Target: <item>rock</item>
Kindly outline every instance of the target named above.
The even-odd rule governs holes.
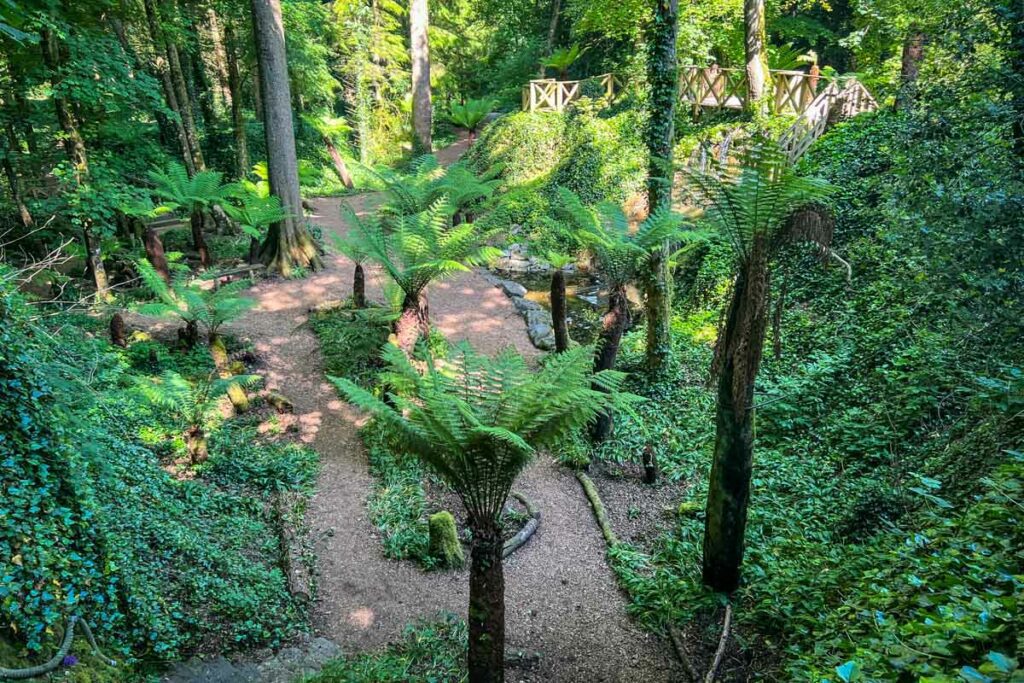
[[[466,563],[462,547],[458,537],[454,518],[450,512],[442,511],[432,515],[428,518],[429,536],[429,554],[440,562],[442,566],[449,568],[460,568]]]
[[[534,301],[521,297],[512,297],[511,300],[514,306],[519,313],[524,314],[528,311],[533,310],[541,310],[542,307]]]
[[[553,330],[549,324],[543,323],[537,323],[529,326],[527,331],[531,341],[536,348],[543,350],[552,350],[555,346],[555,340]]]
[[[510,280],[503,280],[501,283],[501,287],[507,296],[514,297],[525,297],[528,291],[523,285]]]
[[[525,311],[525,316],[528,327],[533,327],[539,325],[553,326],[552,318],[549,312],[539,307],[536,309],[529,309]]]

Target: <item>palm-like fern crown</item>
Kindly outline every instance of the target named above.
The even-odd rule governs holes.
[[[491,111],[494,105],[494,101],[487,99],[469,99],[464,103],[453,102],[450,107],[449,116],[449,120],[455,125],[470,130],[475,130]]]
[[[148,176],[154,184],[154,193],[166,201],[174,208],[179,207],[190,213],[215,204],[224,204],[238,190],[235,186],[222,184],[223,174],[219,172],[210,170],[200,171],[190,178],[184,166],[178,163],[171,163],[164,172],[151,171]]]
[[[289,214],[282,206],[279,198],[274,195],[263,196],[259,191],[249,191],[246,187],[246,191],[237,194],[238,204],[225,204],[224,209],[233,220],[237,221],[245,234],[256,239],[261,239],[265,228],[288,218]],[[249,185],[255,187],[253,183],[245,181]]]
[[[385,228],[378,216],[361,218],[349,209],[349,222],[354,227],[344,242],[354,242],[366,258],[382,266],[405,294],[417,295],[431,282],[485,263],[499,256],[500,250],[484,244],[492,233],[479,230],[474,224],[464,223],[457,226],[451,226],[451,209],[445,197],[433,202],[425,211],[412,215],[402,215],[395,218],[389,230]]]
[[[164,409],[184,428],[202,425],[207,413],[215,406],[218,399],[225,394],[232,385],[251,386],[262,379],[257,375],[240,375],[225,379],[219,378],[213,373],[206,377],[193,381],[171,370],[165,370],[161,375],[151,378],[139,378],[136,385],[139,392],[153,406]]]
[[[394,217],[413,214],[426,210],[433,200],[432,189],[435,182],[445,175],[445,170],[433,155],[425,154],[412,161],[410,173],[404,174],[388,169],[383,169],[370,172],[384,183],[387,197],[380,210],[385,217]]]
[[[349,401],[385,421],[404,448],[424,460],[458,492],[471,516],[481,520],[496,519],[513,482],[537,448],[555,444],[569,434],[584,427],[609,405],[633,398],[621,392],[625,374],[611,370],[592,374],[593,347],[579,347],[549,358],[542,369],[532,373],[520,356],[510,349],[492,359],[473,351],[467,344],[461,344],[444,364],[429,359],[422,375],[401,350],[389,344],[382,353],[388,367],[383,379],[395,392],[391,406],[349,380],[331,377],[332,382]]]
[[[665,207],[659,208],[633,230],[622,207],[612,203],[602,203],[595,209],[585,206],[578,196],[563,188],[559,188],[560,200],[559,211],[575,228],[574,235],[594,252],[601,270],[613,286],[626,284],[635,279],[647,265],[652,255],[668,241],[679,241],[696,237],[697,233],[683,230],[685,220],[683,216]]]
[[[191,283],[187,269],[176,269],[168,285],[145,258],[137,262],[138,273],[144,283],[158,300],[138,306],[139,313],[160,317],[177,317],[184,321],[202,324],[210,335],[216,335],[222,325],[235,319],[255,305],[255,300],[237,295],[248,285],[245,281],[232,282],[215,290],[205,290]]]
[[[802,209],[827,197],[835,188],[824,180],[799,176],[776,144],[771,142],[751,147],[740,156],[739,165],[714,162],[706,172],[691,171],[687,173],[689,188],[698,205],[705,207],[701,221],[728,240],[733,247],[739,261],[743,263],[750,259],[756,244],[763,243],[771,250],[790,239],[806,239],[826,246],[832,235],[808,230],[806,222],[788,220]]]
[[[454,210],[464,210],[480,203],[492,196],[499,186],[501,181],[496,177],[501,169],[492,169],[483,175],[479,176],[472,171],[468,165],[463,162],[456,162],[447,168],[443,174],[438,176],[433,180],[428,189],[428,195],[432,202],[442,197],[447,197]]]

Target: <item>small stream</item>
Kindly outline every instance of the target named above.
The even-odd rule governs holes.
[[[577,272],[566,273],[567,322],[570,339],[581,344],[589,344],[595,341],[600,329],[601,319],[607,305],[607,291],[603,289],[599,280],[593,274]],[[503,278],[516,282],[524,286],[528,291],[525,298],[535,302],[550,312],[550,285],[551,277],[549,273],[528,273],[497,270],[496,274]]]

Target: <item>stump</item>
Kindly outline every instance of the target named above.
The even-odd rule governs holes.
[[[454,518],[450,512],[442,511],[432,515],[428,518],[429,532],[429,555],[437,560],[441,566],[448,568],[461,568],[465,562],[464,552],[458,537]]]

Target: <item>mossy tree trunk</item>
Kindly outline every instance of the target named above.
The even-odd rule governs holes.
[[[353,279],[353,305],[357,308],[366,308],[365,282],[365,272],[361,263],[355,263]]]
[[[227,349],[223,337],[218,333],[211,333],[208,342],[212,360],[219,377],[223,379],[229,379],[232,375]],[[228,387],[227,394],[235,410],[240,413],[247,411],[249,407],[249,400],[245,389],[237,383],[233,383]]]
[[[910,109],[916,97],[917,83],[921,62],[923,61],[926,36],[916,25],[911,25],[904,40],[901,58],[901,68],[899,82],[899,88],[894,105],[896,109],[901,111]]]
[[[354,188],[354,183],[351,175],[338,149],[329,135],[323,133],[322,138],[331,158],[335,172],[345,187],[348,189]]]
[[[471,519],[469,523],[473,538],[471,555],[468,621],[469,630],[467,663],[470,683],[504,683],[505,606],[504,599],[503,542],[500,524],[494,519]]]
[[[766,259],[756,247],[754,254],[744,265],[736,280],[723,334],[717,349],[718,385],[716,417],[716,434],[706,511],[703,557],[703,582],[714,590],[729,593],[735,590],[740,582],[751,479],[754,441],[754,385],[762,354],[768,314],[769,273]]]
[[[410,0],[409,11],[411,70],[412,82],[412,113],[414,137],[414,150],[418,153],[426,154],[432,152],[432,117],[429,44],[428,35],[429,19],[428,0]]]
[[[651,85],[650,118],[646,143],[649,155],[648,178],[648,203],[650,213],[671,205],[675,104],[678,99],[678,69],[676,53],[676,42],[678,15],[678,0],[658,0],[649,34],[648,80]],[[645,283],[645,305],[647,322],[646,367],[654,375],[662,373],[668,365],[671,354],[670,326],[671,320],[671,280],[669,270],[669,245],[666,241],[651,257]]]
[[[31,228],[34,224],[34,220],[24,200],[24,194],[21,180],[13,161],[18,156],[20,147],[12,121],[8,121],[6,125],[6,134],[7,146],[3,153],[3,164],[4,172],[7,178],[11,197],[18,209],[20,219],[24,228]]]
[[[195,164],[173,82],[167,57],[167,42],[160,23],[160,14],[155,0],[144,0],[143,4],[150,36],[156,54],[155,61],[155,67],[159,77],[167,106],[176,115],[173,119],[173,125],[179,144],[187,171],[190,176],[194,175],[197,170]]]
[[[424,291],[413,293],[406,293],[402,305],[401,313],[395,323],[394,331],[398,346],[408,354],[412,353],[419,338],[429,336],[430,330],[428,298]]]
[[[235,147],[236,177],[243,178],[248,174],[250,167],[247,138],[242,101],[242,87],[237,54],[238,46],[232,19],[227,19],[224,24],[224,47],[226,55],[227,79],[231,102],[231,118]]]
[[[765,0],[744,0],[745,55],[747,83],[747,107],[751,110],[764,110],[766,89],[770,84],[770,76],[767,59],[766,47]]]
[[[257,60],[260,79],[268,163],[268,178],[271,193],[279,198],[289,217],[270,226],[267,237],[261,247],[260,257],[270,270],[288,276],[295,267],[320,269],[321,263],[317,249],[302,221],[302,208],[294,134],[290,89],[285,48],[285,39],[280,0],[251,0],[257,47]]]
[[[602,320],[602,327],[599,337],[597,354],[593,371],[598,372],[614,368],[622,337],[629,324],[630,318],[628,300],[625,284],[616,284],[610,289],[608,309]],[[599,414],[591,429],[591,437],[593,441],[600,442],[608,438],[612,429],[612,413],[606,410]]]
[[[568,350],[569,339],[567,327],[567,308],[565,274],[561,268],[555,268],[552,274],[550,293],[551,311],[555,341],[555,353],[560,353]]]

